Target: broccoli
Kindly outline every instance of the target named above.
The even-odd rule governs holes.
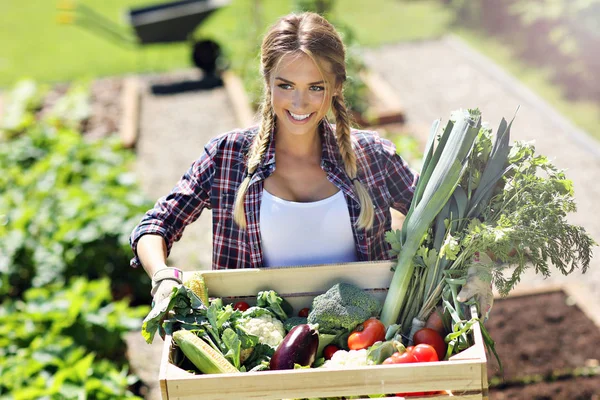
[[[308,323],[307,322],[307,318],[305,317],[291,317],[286,320],[285,320],[283,324],[286,331],[287,332],[291,331],[295,326]]]
[[[320,333],[337,333],[341,330],[346,330],[350,331],[369,318],[378,316],[382,307],[378,299],[364,291],[360,288],[351,284],[345,283],[338,283],[331,288],[325,293],[314,298],[311,311],[308,316],[307,320],[309,324],[318,324]]]

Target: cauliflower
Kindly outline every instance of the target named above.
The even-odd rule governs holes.
[[[283,324],[278,318],[266,313],[259,316],[242,319],[240,322],[240,327],[246,331],[247,333],[258,337],[260,343],[266,344],[274,348],[276,348],[283,340],[286,334]]]
[[[335,352],[330,360],[325,361],[322,367],[332,369],[342,369],[352,367],[359,367],[363,366],[372,365],[372,364],[367,358],[367,349],[363,349],[359,350],[353,350],[347,351],[343,350],[339,350]]]

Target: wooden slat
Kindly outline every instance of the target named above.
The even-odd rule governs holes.
[[[231,71],[226,71],[222,73],[223,83],[233,107],[234,112],[241,128],[247,127],[252,125],[255,123],[254,118],[254,113],[252,109],[241,79]]]
[[[295,293],[322,293],[338,282],[345,282],[354,284],[365,289],[388,288],[393,272],[389,269],[396,264],[387,260],[382,262],[361,262],[346,264],[332,264],[319,266],[260,269],[228,270],[220,271],[202,271],[210,295],[215,297],[238,296],[255,297],[258,291],[271,289],[276,291],[281,295],[285,297]]]
[[[397,94],[378,74],[373,71],[364,71],[360,75],[363,81],[369,88],[372,93],[377,96],[382,105],[389,111],[394,110],[392,111],[402,110],[403,106]]]
[[[122,145],[126,148],[133,148],[137,141],[139,126],[140,91],[140,80],[136,77],[129,77],[124,80],[121,97],[122,113],[120,124],[120,134]]]
[[[198,394],[202,393],[202,399],[271,399],[325,397],[332,396],[441,390],[453,390],[457,392],[481,393],[481,380],[480,364],[474,361],[448,361],[442,362],[407,365],[376,366],[338,370],[315,369],[259,372],[252,373],[187,376],[182,376],[174,371],[177,367],[169,365],[169,376],[178,376],[168,380],[169,398],[186,399],[198,398]]]
[[[175,371],[170,371],[172,366],[169,361],[169,358],[172,340],[172,336],[168,335],[170,336],[166,336],[163,347],[159,372],[159,385],[160,387],[162,400],[169,400],[168,384],[168,380],[172,379],[172,375]],[[171,374],[168,373],[171,372]]]
[[[364,71],[359,75],[368,88],[370,97],[372,101],[369,112],[373,115],[373,119],[372,123],[378,125],[383,125],[403,122],[405,121],[403,106],[395,90],[379,75],[373,71]]]

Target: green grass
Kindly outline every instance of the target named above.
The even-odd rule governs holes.
[[[84,77],[91,77],[124,73],[134,71],[164,70],[186,64],[187,50],[186,45],[163,46],[159,45],[143,50],[124,48],[77,26],[69,25],[59,25],[56,21],[57,12],[56,7],[57,1],[46,0],[10,1],[2,0],[0,4],[0,87],[10,85],[22,77],[30,77],[43,82],[67,81]],[[112,21],[123,24],[125,7],[146,4],[145,0],[98,0],[85,2]]]
[[[189,43],[127,47],[111,41],[80,26],[74,25],[61,25],[57,23],[57,0],[1,0],[0,5],[0,87],[11,86],[15,81],[24,77],[30,77],[43,82],[69,81],[74,79],[131,73],[169,70],[191,66]],[[234,0],[230,6],[215,12],[194,35],[200,37],[214,37],[227,43],[227,50],[235,55],[252,36],[257,37],[253,29],[252,2],[248,0]],[[89,0],[81,2],[127,30],[131,30],[124,20],[127,8],[163,2],[168,0]],[[286,1],[264,0],[264,20],[274,20],[276,16],[286,13],[289,7]]]
[[[600,140],[600,106],[592,101],[574,101],[566,99],[559,86],[551,83],[549,69],[533,68],[514,58],[510,49],[507,45],[493,38],[475,32],[464,30],[460,30],[455,33],[471,46],[492,60],[545,100],[559,112],[577,126],[594,137]]]
[[[336,0],[334,12],[338,14],[343,22],[353,27],[359,43],[364,46],[375,47],[383,44],[403,41],[429,39],[441,36],[448,31],[453,15],[449,9],[441,6],[438,0],[401,1],[395,0]]]
[[[43,82],[69,81],[74,79],[131,73],[169,70],[191,66],[189,45],[185,43],[177,44],[141,46],[130,48],[122,46],[79,26],[58,24],[56,7],[60,0],[0,0],[0,88],[10,86],[19,79],[27,76]],[[449,13],[431,0],[402,2],[395,0],[374,0],[368,3],[363,0],[337,0],[335,11],[342,21],[354,27],[360,44],[371,46],[392,42],[438,36],[443,33],[450,19]],[[256,54],[248,54],[247,46],[257,46],[263,33],[278,17],[292,11],[293,0],[262,0],[259,21],[255,22],[254,0],[232,0],[230,5],[213,14],[194,35],[198,37],[213,37],[223,44],[235,67],[249,60],[256,62]],[[129,30],[124,18],[127,8],[168,1],[161,0],[79,0],[110,20]]]

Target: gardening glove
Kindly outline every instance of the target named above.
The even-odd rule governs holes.
[[[157,284],[153,282],[153,287],[151,291],[151,295],[153,296],[152,307],[157,305],[167,298],[169,298],[173,290],[173,288],[178,287],[181,283],[170,279],[160,280]]]
[[[491,272],[494,262],[486,253],[475,253],[471,265],[468,269],[466,281],[456,299],[461,302],[465,302],[474,297],[478,304],[480,312],[484,322],[488,319],[493,304],[494,298],[492,287],[492,276]]]
[[[182,284],[183,272],[176,268],[165,267],[157,271],[152,278],[152,286],[151,295],[153,296],[152,307],[161,307],[162,302],[168,301],[174,289]],[[164,339],[166,334],[164,330],[162,320],[159,324],[159,335]]]

